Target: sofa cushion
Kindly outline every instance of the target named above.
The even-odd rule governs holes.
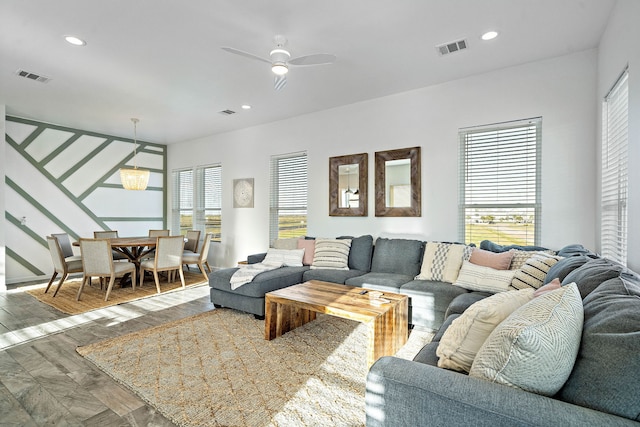
[[[351,239],[316,239],[315,244],[314,257],[311,265],[311,269],[339,269],[348,270],[348,259],[351,243]]]
[[[304,249],[303,261],[303,265],[312,265],[315,252],[315,239],[311,239],[299,238],[297,244],[298,249]]]
[[[549,270],[544,280],[544,284],[549,283],[555,279],[558,279],[562,282],[569,273],[580,267],[592,259],[584,255],[577,255],[575,256],[571,256],[562,259],[552,266]]]
[[[502,292],[476,302],[463,313],[451,324],[443,335],[436,352],[439,358],[438,367],[464,372],[469,372],[476,355],[493,330],[514,311],[533,299],[533,289],[524,289],[519,291]]]
[[[347,279],[345,282],[347,285],[379,290],[396,293],[399,293],[401,286],[414,278],[411,276],[401,274],[385,273],[370,272],[363,275]]]
[[[496,327],[477,354],[470,371],[470,376],[502,384],[551,397],[561,388],[571,373],[578,351],[582,331],[583,317],[582,300],[575,284],[569,284],[555,291],[549,292],[532,300],[518,309]]]
[[[575,282],[583,299],[587,296],[602,283],[608,280],[619,276],[621,272],[626,268],[615,262],[605,258],[599,258],[588,261],[580,267],[575,269],[562,280],[562,285]]]
[[[584,298],[584,324],[581,343],[575,366],[568,380],[556,397],[568,402],[640,421],[640,284],[638,278],[624,272],[618,277],[606,281]]]
[[[432,242],[427,242],[424,252],[420,273],[415,279],[441,281],[451,283],[455,282],[461,267],[464,260],[469,260],[473,248],[463,244],[459,244]]]
[[[316,280],[344,284],[346,280],[368,273],[366,271],[351,269],[346,270],[334,269],[309,269],[303,273],[302,281]]]
[[[478,265],[488,267],[499,270],[509,270],[514,253],[514,251],[509,251],[500,253],[496,253],[478,248],[473,248],[469,262]]]
[[[498,292],[508,291],[512,281],[516,272],[512,270],[498,270],[488,267],[473,264],[468,261],[463,261],[462,267],[456,280],[452,285],[475,291]]]
[[[549,269],[562,258],[544,253],[538,253],[527,260],[519,270],[516,270],[511,286],[516,289],[523,289],[529,287],[536,289],[543,285],[543,283]]]
[[[436,281],[413,280],[401,285],[399,292],[410,297],[411,313],[410,323],[432,329],[439,329],[445,318],[445,313],[449,305],[453,299],[462,294],[469,293],[466,289],[454,286],[448,283]]]
[[[374,248],[373,243],[373,238],[370,234],[357,237],[345,236],[338,237],[338,239],[351,239],[351,248],[349,254],[349,259],[348,263],[350,269],[366,271],[370,271],[371,269],[372,256]]]
[[[431,342],[425,345],[416,355],[413,359],[413,361],[421,363],[428,364],[433,366],[437,366],[438,360],[438,356],[436,355],[436,351],[440,341],[443,335],[451,324],[459,315],[452,315],[447,318],[439,329],[436,333]]]
[[[567,245],[558,251],[556,255],[564,257],[569,257],[581,255],[585,255],[591,257],[596,257],[598,256],[588,249],[586,249],[583,245],[579,244],[571,244]]]
[[[410,276],[412,280],[418,274],[422,260],[422,255],[424,246],[423,242],[417,240],[403,239],[396,239],[378,238],[376,241],[372,259],[371,272],[380,273],[390,273]]]
[[[486,292],[480,292],[474,291],[458,295],[453,299],[447,308],[445,315],[446,318],[454,314],[461,314],[474,303],[490,296],[494,293]]]
[[[249,297],[263,298],[265,293],[296,284],[301,283],[303,274],[310,267],[305,266],[301,267],[286,267],[264,272],[257,275],[252,282],[246,284],[232,291],[230,283],[231,277],[239,268],[231,268],[218,270],[209,275],[209,286],[215,289]]]

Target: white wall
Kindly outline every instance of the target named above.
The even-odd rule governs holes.
[[[271,155],[307,150],[309,158],[309,201],[308,234],[313,236],[362,235],[412,235],[431,240],[458,240],[458,128],[542,116],[543,120],[542,187],[542,245],[557,248],[569,243],[579,242],[590,248],[595,247],[596,199],[596,125],[597,103],[595,94],[597,59],[596,50],[571,55],[510,68],[444,84],[302,116],[287,120],[168,146],[168,170],[218,162],[223,165],[223,242],[212,247],[214,261],[217,266],[231,266],[251,253],[264,251],[268,245],[269,160]],[[375,218],[373,196],[369,201],[369,217],[328,217],[328,157],[369,152],[369,194],[373,195],[374,151],[422,146],[422,218]],[[255,177],[255,209],[232,209],[232,179]]]
[[[628,225],[628,266],[636,271],[640,271],[640,49],[637,44],[640,39],[640,27],[637,22],[640,15],[640,3],[636,0],[618,0],[614,9],[611,14],[607,28],[601,40],[599,48],[598,67],[597,100],[600,110],[602,101],[625,67],[629,64],[629,134],[628,170],[629,176]],[[601,148],[601,134],[599,130],[597,152],[599,157]],[[599,240],[599,226],[597,234]]]

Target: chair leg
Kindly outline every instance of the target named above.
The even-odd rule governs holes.
[[[211,271],[212,271],[210,266],[208,262],[209,261],[205,261],[205,264],[209,273],[211,273]]]
[[[84,287],[87,280],[91,281],[91,277],[89,276],[85,276],[87,277],[83,277],[83,280],[77,294],[76,300],[79,301],[80,299],[80,297]]]
[[[156,285],[158,295],[160,293],[161,293],[159,282],[158,272],[155,269],[153,273],[154,275],[155,283]]]
[[[57,271],[54,271],[52,276],[44,292],[45,293],[47,293],[58,273]]]
[[[139,277],[139,286],[140,288],[143,286],[144,278],[145,269],[141,267],[140,266]]]
[[[204,277],[205,280],[208,280],[208,277],[205,271],[205,268],[202,262],[201,261],[198,265],[199,268]]]
[[[67,278],[68,277],[68,273],[64,273],[57,286],[55,291],[53,295],[53,297],[55,297],[60,289],[63,283]]]
[[[115,280],[115,274],[114,274],[110,276],[110,279],[108,287],[106,292],[105,301],[107,301],[110,294],[112,290]]]
[[[178,269],[180,277],[182,286],[184,288],[186,287],[185,282],[184,276],[182,268]]]
[[[132,291],[135,291],[136,285],[136,269],[134,268],[131,274],[132,279],[131,284],[132,282]]]

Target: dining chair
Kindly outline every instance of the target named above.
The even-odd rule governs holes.
[[[100,231],[94,231],[94,239],[101,239],[118,238],[118,230],[102,230]],[[127,256],[117,251],[112,249],[112,255],[113,259],[118,260],[116,261],[128,260]]]
[[[131,272],[132,280],[132,288],[135,292],[136,274],[136,265],[130,262],[113,262],[111,245],[108,239],[91,239],[81,238],[79,241],[82,258],[83,272],[83,280],[77,294],[76,300],[79,301],[84,287],[87,281],[90,282],[92,277],[104,278],[109,277],[109,282],[104,300],[107,301],[112,290],[116,278]]]
[[[203,244],[200,253],[193,253],[188,251],[184,251],[182,255],[182,263],[187,265],[192,264],[197,264],[206,281],[208,277],[205,271],[205,264],[208,272],[211,272],[211,269],[208,263],[207,259],[211,241],[214,233],[206,233]]]
[[[166,229],[167,230],[152,230],[150,229],[148,233],[149,238],[150,237],[169,236],[170,234],[170,230]]]
[[[159,281],[158,272],[165,271],[169,272],[168,279],[170,281],[172,276],[171,272],[177,270],[179,271],[182,287],[185,287],[184,275],[182,269],[182,256],[185,244],[183,236],[161,236],[157,237],[157,241],[154,259],[144,260],[140,263],[140,287],[142,287],[144,280],[144,275],[145,271],[152,271],[154,276],[157,292],[161,293]]]
[[[81,260],[80,256],[74,254],[69,236],[67,233],[52,233],[51,236],[57,238],[59,244],[65,259],[65,260],[69,261],[74,260]]]
[[[67,278],[70,273],[78,273],[83,271],[82,261],[79,256],[78,259],[72,259],[66,260],[63,252],[58,240],[55,236],[48,236],[46,237],[48,245],[54,268],[52,276],[44,292],[47,293],[58,274],[62,275],[60,280],[53,295],[55,297],[63,283]]]
[[[201,232],[198,230],[187,230],[185,238],[186,236],[187,241],[185,243],[184,248],[186,251],[190,251],[196,253],[198,248],[199,240]]]

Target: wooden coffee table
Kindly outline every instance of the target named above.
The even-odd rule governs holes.
[[[368,368],[380,357],[395,354],[408,340],[408,296],[386,292],[382,297],[390,302],[377,304],[370,299],[367,289],[313,280],[307,282],[270,292],[265,295],[265,339],[271,340],[316,318],[316,313],[322,313],[353,320],[368,324],[369,331],[367,355]],[[361,293],[367,291],[366,295]]]

